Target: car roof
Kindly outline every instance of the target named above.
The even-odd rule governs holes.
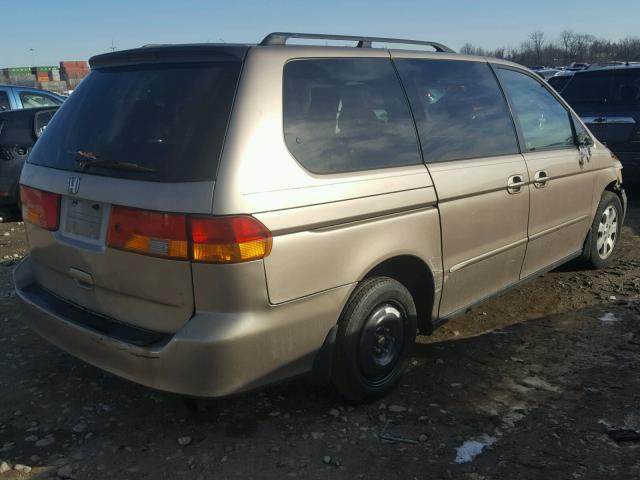
[[[30,87],[18,85],[8,84],[0,84],[0,88],[13,88],[30,91],[37,92],[45,92],[59,97],[62,98],[62,96],[56,93],[49,90],[39,88],[35,87]]]
[[[359,56],[367,57],[372,56],[380,56],[380,52],[392,52],[396,54],[401,52],[403,56],[410,56],[414,54],[418,57],[451,59],[469,61],[489,62],[522,69],[526,67],[504,59],[472,55],[459,54],[452,51],[448,52],[389,48],[364,48],[353,46],[331,46],[300,44],[283,45],[279,44],[271,45],[247,44],[196,43],[198,44],[161,44],[145,45],[138,48],[113,52],[97,55],[89,59],[90,68],[101,68],[140,63],[147,63],[162,62],[174,59],[178,61],[242,60],[249,50],[264,51],[272,50],[290,51],[293,57],[305,54],[319,57],[330,52],[334,55],[341,51],[358,52]]]
[[[635,69],[640,68],[640,62],[619,62],[621,63],[598,64],[593,64],[588,68],[574,73],[579,74],[584,74],[589,72],[600,71],[605,71],[609,70],[614,71],[614,70]]]

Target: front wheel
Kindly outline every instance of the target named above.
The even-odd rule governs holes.
[[[355,403],[364,403],[372,401],[385,395],[395,387],[405,369],[415,340],[417,325],[416,308],[411,294],[400,282],[387,277],[375,277],[363,281],[354,291],[339,320],[334,363],[332,371],[332,382],[340,394],[348,401]]]
[[[607,267],[615,257],[622,227],[623,209],[621,202],[617,195],[606,190],[603,194],[591,227],[590,236],[590,241],[586,242],[583,253],[583,257],[587,265],[597,269]]]

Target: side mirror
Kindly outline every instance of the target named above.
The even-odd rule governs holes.
[[[594,146],[594,142],[592,138],[587,134],[585,133],[581,135],[578,135],[578,139],[577,139],[579,148],[580,147],[589,148]]]
[[[48,124],[53,117],[55,110],[48,110],[44,111],[36,112],[34,119],[34,135],[37,141],[44,132]]]

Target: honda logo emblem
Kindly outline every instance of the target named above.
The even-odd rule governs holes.
[[[80,177],[75,177],[73,176],[69,178],[68,185],[68,190],[67,188],[68,193],[72,195],[76,195],[78,193],[79,189],[80,181]]]

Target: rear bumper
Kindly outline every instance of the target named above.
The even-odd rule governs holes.
[[[129,341],[115,330],[96,328],[100,317],[56,297],[36,286],[30,257],[26,257],[14,270],[14,280],[25,323],[54,345],[84,361],[119,376],[152,388],[191,396],[216,397],[228,395],[256,388],[311,371],[315,357],[331,328],[335,324],[352,288],[350,284],[281,305],[267,305],[263,310],[243,313],[197,312],[184,327],[174,334],[153,336],[153,332],[141,331]]]

